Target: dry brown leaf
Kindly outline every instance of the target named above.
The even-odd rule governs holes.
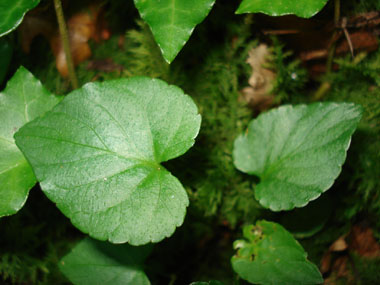
[[[331,267],[332,259],[332,255],[330,251],[329,251],[325,253],[322,258],[320,268],[321,273],[324,274],[330,271]]]
[[[380,257],[380,246],[374,237],[372,229],[365,225],[356,225],[351,228],[349,233],[338,238],[329,248],[322,258],[320,268],[321,272],[325,275],[330,272],[330,273],[325,280],[324,284],[334,285],[335,284],[341,284],[342,279],[347,284],[355,284],[355,278],[350,265],[350,253],[354,252],[365,258],[376,258]],[[339,252],[336,254],[333,252]]]
[[[244,101],[248,103],[251,107],[261,111],[269,108],[273,104],[274,98],[270,93],[271,93],[276,75],[273,71],[267,67],[271,55],[268,46],[264,44],[260,44],[258,47],[254,48],[249,52],[249,56],[246,62],[252,67],[252,74],[249,79],[248,82],[250,86],[245,88],[241,90],[242,96]]]
[[[346,250],[348,247],[347,242],[345,240],[345,236],[341,236],[330,246],[329,251],[334,252],[338,252]]]
[[[102,9],[100,4],[93,4],[84,11],[81,11],[73,15],[67,22],[70,44],[74,65],[77,65],[91,57],[91,50],[88,42],[91,38],[97,42],[108,39],[110,36],[110,32],[106,27],[102,13]],[[49,42],[54,55],[56,59],[56,66],[58,70],[63,77],[68,77],[68,71],[66,58],[58,29],[55,23],[53,23],[45,18],[35,14],[31,14],[26,16],[24,21],[20,29],[21,41],[23,49],[27,54],[30,50],[30,46],[34,38],[38,35],[43,35]]]
[[[373,234],[373,230],[371,228],[364,226],[360,226],[356,225],[351,229],[349,248],[361,256],[367,258],[375,258],[380,257],[380,245],[376,240]]]

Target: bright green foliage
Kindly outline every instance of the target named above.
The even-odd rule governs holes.
[[[272,55],[268,64],[270,69],[274,70],[276,73],[276,75],[273,86],[272,94],[275,94],[275,98],[276,102],[283,102],[284,100],[288,100],[301,93],[300,91],[304,90],[305,84],[307,81],[307,76],[308,72],[301,64],[299,59],[295,59],[291,56],[293,55],[291,51],[285,49],[284,45],[275,37],[272,37],[273,46],[271,49],[273,55]]]
[[[43,117],[28,124],[15,135],[17,144],[30,162],[44,192],[72,222],[76,227],[98,239],[119,243],[127,242],[136,245],[159,241],[173,233],[176,227],[182,224],[188,203],[188,197],[180,182],[159,164],[183,154],[194,144],[194,140],[198,133],[201,119],[191,98],[183,94],[182,90],[174,86],[168,86],[164,81],[142,77],[135,78],[88,84],[70,94],[55,108]]]
[[[4,39],[0,39],[0,84],[2,83],[7,72],[10,61],[11,61],[13,50],[8,41],[3,38]]]
[[[293,236],[280,225],[272,222],[263,221],[257,222],[256,226],[250,225],[244,227],[243,232],[244,240],[238,240],[234,242],[234,248],[238,250],[237,254],[232,257],[231,261],[233,269],[242,278],[252,283],[259,284],[321,284],[323,280],[318,268],[314,264],[307,260],[307,255],[302,247],[293,237]]]
[[[112,284],[115,285],[121,284],[126,285],[130,284],[149,285],[149,280],[142,269],[142,264],[151,250],[151,246],[137,247],[131,246],[127,244],[121,245],[115,245],[105,242],[101,242],[86,238],[79,243],[72,251],[62,259],[59,265],[61,270],[64,274],[73,284],[78,285]]]
[[[264,13],[273,16],[278,16],[290,14],[294,14],[300,17],[308,18],[313,16],[321,10],[327,2],[329,0],[300,0],[296,1],[292,0],[270,0],[272,1],[264,0],[243,0],[236,12],[236,13],[240,14],[245,13]]]
[[[182,48],[188,40],[192,33],[196,25],[202,22],[209,12],[214,4],[215,0],[139,0],[134,0],[136,6],[139,11],[141,16],[149,25],[165,59],[168,63],[172,62]]]
[[[125,53],[127,57],[128,61],[124,72],[126,76],[147,76],[164,80],[169,80],[169,69],[170,65],[164,59],[160,50],[155,41],[149,26],[144,21],[140,20],[136,22],[139,28],[130,30],[126,34],[126,40],[128,43]]]
[[[21,23],[26,12],[33,8],[37,6],[40,0],[0,0],[0,37],[5,35],[16,29],[19,24]]]
[[[13,77],[8,83],[6,88],[0,95],[0,194],[0,217],[14,214],[23,206],[27,198],[29,191],[35,184],[36,180],[31,167],[15,144],[13,137],[14,133],[22,126],[26,123],[43,114],[59,102],[59,98],[50,94],[32,74],[24,68],[20,67]]]
[[[347,150],[350,144],[351,137],[361,117],[362,109],[359,105],[344,103],[316,103],[310,105],[284,106],[268,112],[261,115],[250,123],[247,132],[236,139],[233,153],[235,166],[243,172],[259,176],[261,181],[255,188],[255,195],[261,205],[274,211],[289,210],[295,207],[303,207],[310,201],[315,199],[322,193],[329,189],[341,171],[341,167],[345,160]]]

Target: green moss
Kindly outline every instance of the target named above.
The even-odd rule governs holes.
[[[66,280],[58,270],[57,264],[60,259],[75,243],[83,235],[70,224],[69,220],[64,217],[58,210],[43,194],[39,187],[35,187],[30,193],[27,203],[21,211],[16,215],[8,217],[4,217],[0,219],[1,234],[0,237],[0,283],[5,284],[63,284]]]
[[[360,284],[367,285],[375,285],[380,283],[380,270],[379,272],[380,264],[380,258],[371,259],[363,258],[353,253],[352,257],[354,265],[354,269],[359,280]]]
[[[331,75],[329,79],[332,84],[330,92],[326,95],[326,100],[339,101],[346,101],[361,104],[364,108],[364,114],[357,131],[353,137],[352,142],[342,176],[338,181],[342,188],[346,188],[345,193],[345,208],[341,215],[350,218],[361,211],[369,212],[377,218],[380,213],[380,179],[380,89],[378,76],[380,69],[380,50],[374,54],[364,59],[359,55],[360,60],[357,58],[352,61],[348,58],[337,61],[340,65],[340,71]],[[376,222],[379,227],[380,223]]]

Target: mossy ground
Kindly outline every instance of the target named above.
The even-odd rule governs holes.
[[[170,238],[157,245],[147,265],[147,273],[153,284],[187,284],[191,281],[218,279],[228,284],[239,283],[231,268],[229,260],[233,254],[232,242],[239,237],[242,225],[264,218],[280,220],[282,214],[274,214],[262,208],[255,200],[252,189],[258,181],[236,170],[232,162],[232,148],[235,137],[245,129],[249,121],[256,115],[246,104],[241,102],[239,90],[247,84],[250,68],[245,62],[249,50],[260,42],[260,37],[254,34],[254,17],[233,15],[236,5],[228,1],[218,1],[210,16],[198,27],[188,43],[170,67],[165,63],[148,27],[140,21],[132,5],[116,1],[109,8],[110,13],[125,8],[131,9],[128,14],[130,24],[120,24],[114,16],[110,25],[118,28],[109,40],[99,44],[91,43],[93,54],[92,60],[109,60],[122,67],[110,72],[88,69],[88,61],[77,66],[77,74],[81,85],[94,80],[106,80],[137,75],[157,77],[179,86],[196,101],[202,116],[202,127],[195,146],[184,156],[165,165],[185,186],[191,202],[184,225]],[[322,80],[331,82],[331,88],[322,99],[330,101],[348,101],[362,104],[365,112],[358,130],[354,136],[343,171],[336,184],[326,194],[333,202],[335,210],[322,231],[302,242],[312,261],[318,264],[324,252],[334,240],[349,230],[350,224],[367,219],[380,239],[380,181],[380,88],[379,84],[380,64],[380,51],[355,61],[348,57],[340,60],[340,69]],[[82,236],[42,193],[37,185],[31,192],[25,207],[17,215],[0,219],[2,232],[0,238],[0,277],[7,283],[58,284],[67,282],[56,268],[57,262]],[[306,71],[289,55],[278,41],[274,40],[274,69],[278,74],[275,92],[277,103],[311,103],[316,84],[307,84]],[[19,64],[23,64],[39,78],[48,89],[57,94],[66,94],[70,89],[69,81],[61,78],[55,68],[54,58],[47,43],[39,38],[32,46],[33,57],[24,55],[16,50],[11,70],[15,70]],[[364,261],[358,257],[358,268],[363,272],[360,278],[364,284],[374,284],[371,280],[378,280],[379,261]],[[346,5],[362,11],[378,7],[375,1],[368,1],[366,6],[360,1],[349,1]],[[290,75],[294,72],[304,75],[295,81]],[[120,47],[120,37],[124,37],[124,48]]]

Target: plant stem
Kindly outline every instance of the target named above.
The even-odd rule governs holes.
[[[326,65],[326,74],[327,74],[331,73],[333,64],[333,59],[335,54],[337,37],[338,35],[337,27],[339,23],[340,17],[340,0],[334,0],[334,31],[331,38],[331,43],[328,51],[328,55]],[[314,95],[313,100],[319,100],[324,97],[325,94],[327,93],[331,86],[330,82],[322,82],[322,83]]]
[[[54,0],[54,4],[58,23],[62,42],[66,60],[68,71],[69,76],[73,89],[77,89],[78,87],[78,83],[77,78],[75,72],[70,46],[69,38],[67,30],[66,22],[65,21],[62,7],[61,0]]]
[[[327,62],[327,73],[330,73],[332,69],[333,59],[335,53],[336,45],[337,30],[336,30],[339,23],[340,17],[340,0],[334,0],[334,31],[331,40],[332,42],[329,50]]]

